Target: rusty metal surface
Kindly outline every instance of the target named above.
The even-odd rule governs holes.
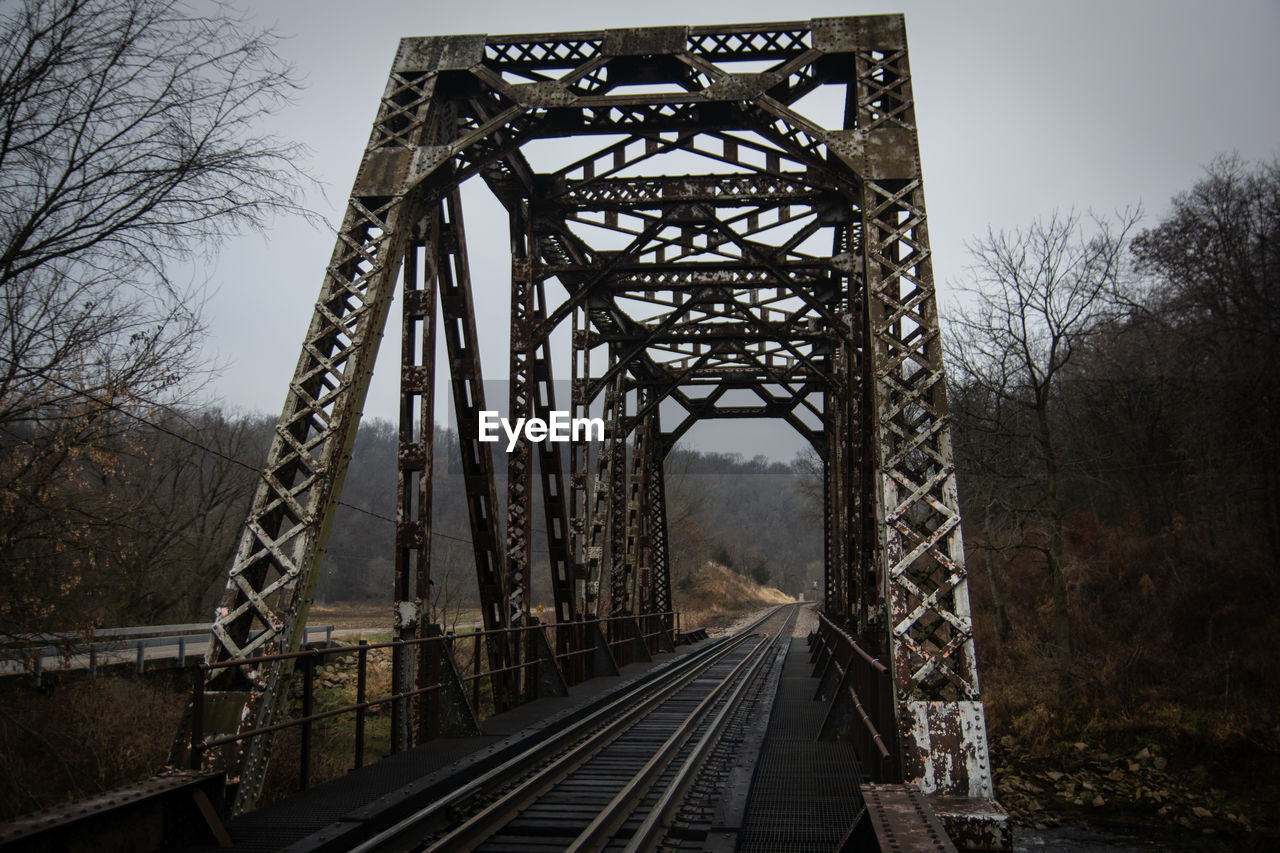
[[[1009,816],[997,802],[988,798],[948,797],[933,796],[929,799],[935,814],[958,849],[969,851],[1011,851],[1013,847],[1012,829]]]
[[[297,646],[397,274],[407,270],[403,340],[414,345],[402,366],[402,440],[397,544],[399,633],[417,635],[430,602],[430,429],[412,426],[430,417],[432,301],[438,298],[449,357],[485,627],[526,624],[535,524],[547,528],[557,624],[607,615],[668,611],[671,600],[661,470],[663,457],[695,424],[708,419],[775,418],[795,427],[824,461],[825,613],[888,665],[903,774],[923,791],[989,798],[991,785],[970,619],[906,37],[902,16],[884,15],[779,23],[520,35],[411,38],[401,42],[215,626],[211,662]],[[512,243],[510,365],[512,417],[553,409],[551,333],[571,323],[573,416],[604,411],[606,441],[560,448],[520,441],[508,459],[506,513],[498,509],[489,447],[476,441],[476,415],[484,405],[476,326],[457,186],[478,175],[509,214]],[[267,725],[276,713],[290,664],[284,662],[217,690],[249,694],[243,727]],[[572,136],[595,142],[591,153],[551,157],[525,143]],[[806,98],[824,91],[845,105],[828,128],[808,116]],[[249,755],[240,806],[250,805],[263,770],[261,757]],[[490,650],[494,668],[517,666],[527,652],[518,645]],[[556,651],[569,651],[582,632],[559,631]],[[397,726],[407,740],[414,708],[404,707]],[[537,479],[547,512],[532,518]],[[506,702],[528,687],[516,681],[502,689]],[[397,673],[404,686],[416,676],[408,660]]]
[[[226,837],[219,813],[222,807],[224,783],[223,774],[185,771],[173,771],[133,785],[104,792],[64,805],[21,816],[0,824],[0,847],[15,851],[28,850],[155,849],[165,844],[211,842]]]
[[[951,841],[928,801],[913,785],[890,785],[866,784],[858,787],[866,805],[864,818],[880,851],[908,851],[912,853],[926,853],[931,850],[940,853],[956,853],[957,848]]]

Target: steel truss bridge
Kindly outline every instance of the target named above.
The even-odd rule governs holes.
[[[663,458],[693,425],[707,419],[773,418],[790,424],[824,461],[824,616],[883,670],[892,692],[879,702],[879,746],[894,767],[885,774],[936,796],[991,800],[992,784],[971,624],[907,45],[901,16],[867,16],[759,25],[676,27],[528,35],[407,38],[400,43],[212,630],[202,724],[223,733],[269,728],[280,718],[296,658],[271,656],[298,649],[389,308],[400,287],[401,388],[395,603],[395,638],[411,644],[440,633],[426,618],[431,602],[433,436],[437,341],[442,334],[461,454],[474,555],[491,671],[498,706],[514,704],[531,689],[530,663],[598,651],[601,625],[668,623],[673,606],[663,478]],[[604,442],[532,442],[523,436],[506,456],[506,501],[498,501],[492,446],[479,441],[479,412],[500,407],[485,398],[476,303],[497,293],[473,287],[459,186],[472,177],[484,182],[508,213],[511,252],[509,365],[509,418],[603,413]],[[428,735],[420,694],[449,666],[404,648],[395,658],[395,742],[402,748]],[[211,749],[202,758],[239,774],[237,810],[251,808],[261,788],[272,739],[267,733],[237,752]],[[546,534],[554,602],[549,640],[531,643],[530,589],[534,525]],[[554,396],[552,333],[569,330],[569,400]],[[850,713],[869,713],[853,693]],[[823,127],[814,110],[839,117]]]

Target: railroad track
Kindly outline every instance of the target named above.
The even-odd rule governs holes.
[[[668,823],[752,682],[775,660],[779,643],[787,635],[798,605],[783,605],[749,627],[695,654],[661,678],[621,697],[559,733],[431,803],[357,847],[356,851],[540,851],[649,850],[660,844]]]

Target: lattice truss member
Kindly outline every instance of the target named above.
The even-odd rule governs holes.
[[[401,638],[423,636],[429,599],[436,336],[442,332],[447,353],[484,625],[490,630],[527,622],[536,488],[540,490],[557,624],[672,608],[661,460],[698,420],[773,417],[791,424],[825,460],[825,610],[891,663],[904,774],[930,793],[992,796],[967,594],[905,31],[899,15],[764,25],[627,30],[502,37],[409,38],[401,42],[216,619],[209,660],[237,659],[298,647],[394,288],[403,287],[396,631]],[[569,328],[572,413],[607,418],[605,442],[520,443],[507,455],[505,523],[500,523],[492,446],[478,442],[478,413],[486,407],[476,314],[458,186],[472,177],[484,182],[508,212],[512,253],[510,286],[484,285],[483,299],[510,301],[509,417],[542,415],[555,409],[552,330]],[[238,707],[244,728],[276,720],[290,673],[287,663],[262,667],[248,683],[209,683]],[[258,737],[245,758],[241,799],[257,796],[270,739]],[[491,651],[491,666],[511,666],[527,652],[516,642]],[[401,661],[396,683],[412,686],[413,661]]]

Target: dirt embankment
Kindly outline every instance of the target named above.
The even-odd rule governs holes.
[[[701,627],[724,628],[731,625],[745,613],[774,605],[792,602],[794,598],[773,587],[763,586],[717,563],[708,562],[698,571],[678,580],[673,594],[675,609],[681,613],[681,626],[686,629]]]
[[[779,604],[792,602],[796,599],[773,587],[764,586],[717,563],[709,562],[685,576],[674,578],[674,605],[681,615],[681,625],[687,629],[701,627],[725,629],[747,614]],[[315,625],[332,624],[337,631],[363,630],[391,631],[392,606],[385,602],[328,602],[312,605],[308,622]],[[477,611],[464,611],[458,615],[459,625],[469,625],[479,617]]]

